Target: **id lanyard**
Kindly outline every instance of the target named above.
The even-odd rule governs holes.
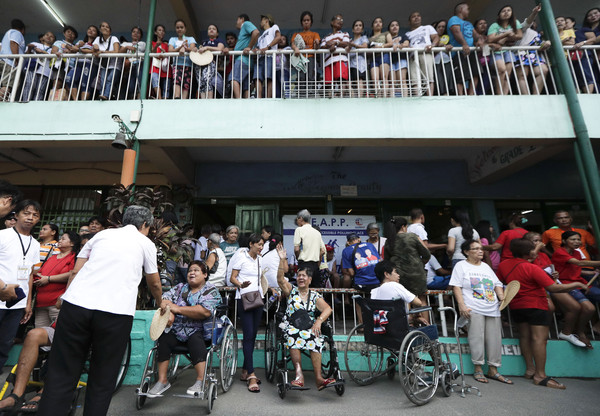
[[[30,234],[29,244],[26,251],[21,236],[18,232],[14,226],[13,229],[17,235],[22,248],[23,256],[23,265],[25,264],[26,256],[31,246],[32,238],[32,237]]]

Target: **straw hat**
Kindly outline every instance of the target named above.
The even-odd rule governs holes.
[[[206,51],[202,53],[196,52],[190,52],[189,56],[192,62],[197,65],[200,66],[204,66],[210,64],[213,60],[213,55],[210,51]]]
[[[499,310],[502,310],[508,306],[510,302],[511,302],[518,292],[520,288],[520,282],[515,280],[507,284],[507,285],[504,292],[504,298],[500,305]]]
[[[157,309],[154,315],[151,323],[149,333],[150,333],[150,337],[154,342],[159,338],[164,331],[167,325],[170,315],[170,308],[168,305],[165,313],[161,315],[161,308]]]

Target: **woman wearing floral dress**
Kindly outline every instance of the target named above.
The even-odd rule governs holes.
[[[284,277],[284,265],[287,258],[286,250],[280,245],[277,249],[280,259],[280,264],[277,277],[278,283],[283,295],[287,298],[286,314],[284,319],[285,333],[287,337],[287,346],[289,350],[296,374],[296,378],[291,382],[291,386],[304,387],[304,378],[301,366],[301,350],[309,351],[315,374],[316,383],[318,390],[322,390],[330,384],[335,382],[334,378],[323,379],[321,371],[321,353],[324,341],[321,326],[328,318],[332,311],[321,295],[309,289],[312,278],[312,270],[304,268],[298,269],[297,280],[297,287],[293,287]],[[298,323],[298,314],[304,314],[305,318],[303,328],[296,327],[293,323]]]

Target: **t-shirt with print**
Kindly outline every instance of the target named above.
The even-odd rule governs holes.
[[[12,54],[11,43],[16,43],[18,46],[18,54],[24,54],[26,49],[26,45],[24,37],[22,33],[18,30],[14,29],[9,29],[5,34],[2,39],[0,51],[0,55],[8,55]],[[2,58],[9,66],[14,66],[14,59]]]
[[[333,33],[328,35],[322,39],[320,47],[325,48],[327,43],[331,41],[350,42],[350,39],[348,33],[339,31],[341,32]],[[332,54],[330,53],[325,54],[325,59],[324,66],[329,66],[336,62],[347,62],[348,58],[346,54],[342,54],[336,53]]]
[[[457,16],[452,16],[447,24],[450,44],[456,47],[462,47],[462,45],[454,36],[451,30],[452,26],[459,26],[461,32],[468,46],[473,46],[474,44],[473,34],[474,28],[472,24],[468,21],[461,19]]]
[[[380,258],[374,245],[367,242],[362,242],[345,248],[342,253],[342,267],[346,269],[354,269],[355,273],[354,278],[354,284],[361,285],[367,285],[378,284],[379,282],[375,274],[374,269]]]
[[[234,50],[237,51],[242,51],[249,46],[252,36],[253,31],[257,29],[255,25],[249,21],[245,21],[242,25],[240,31]],[[236,61],[240,60],[244,63],[248,65],[250,61],[248,56],[241,55],[236,57]]]
[[[222,39],[218,38],[214,38],[216,39],[206,39],[202,41],[202,46],[205,47],[218,47],[220,43],[221,44],[225,45],[225,43]]]
[[[502,245],[501,260],[502,261],[513,257],[512,253],[510,250],[510,242],[514,239],[522,238],[528,232],[525,229],[519,227],[503,231],[495,242]]]
[[[260,49],[267,47],[272,43],[276,36],[276,32],[280,31],[278,25],[274,25],[263,32],[259,37],[257,43],[257,47]],[[276,44],[269,48],[271,50],[278,50],[278,45]]]
[[[223,251],[227,260],[228,264],[233,255],[239,248],[239,244],[238,242],[232,243],[228,243],[224,241],[220,243],[220,247]]]
[[[406,37],[410,40],[410,48],[423,49],[428,46],[432,45],[431,36],[437,34],[436,30],[430,25],[423,25],[415,29],[406,33]]]
[[[179,48],[183,43],[186,39],[188,47],[191,47],[192,44],[196,44],[195,38],[190,36],[183,36],[181,40],[177,37],[170,37],[168,44],[175,49]],[[191,67],[192,63],[191,59],[187,56],[179,56],[177,57],[171,57],[172,61],[175,66],[186,66]]]
[[[461,288],[465,305],[474,312],[485,316],[496,317],[500,317],[499,304],[494,288],[497,287],[502,287],[502,284],[492,270],[487,264],[482,262],[478,265],[474,265],[465,260],[457,263],[453,270],[449,285],[456,287]]]
[[[519,290],[510,304],[510,309],[522,309],[531,308],[544,310],[548,310],[548,304],[545,287],[554,284],[554,280],[539,267],[523,259],[517,258],[512,258],[501,263],[498,269],[498,274],[500,278],[508,284],[512,281],[517,281],[521,284]]]

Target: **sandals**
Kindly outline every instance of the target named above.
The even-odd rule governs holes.
[[[336,382],[337,381],[333,378],[329,378],[325,380],[319,385],[318,386],[318,391],[322,391],[324,389],[329,385]]]
[[[34,396],[21,407],[20,412],[23,413],[37,413],[39,404],[39,402],[41,399],[42,394],[40,393],[39,393]],[[37,397],[37,400],[33,400],[36,399]]]
[[[488,380],[483,373],[484,372],[478,371],[473,373],[473,376],[475,380],[481,383],[488,383]]]
[[[526,379],[531,379],[529,380],[533,379],[534,375],[534,373],[530,373],[526,372],[524,375],[525,380]]]
[[[507,384],[511,385],[514,384],[509,378],[505,377],[499,373],[495,373],[494,375],[487,375],[488,378],[494,380]]]
[[[554,379],[548,376],[539,382],[533,381],[534,384],[540,386],[563,390],[566,389],[566,386],[560,383]],[[551,382],[554,384],[549,384]]]
[[[249,381],[248,380],[247,374],[245,379],[244,377],[243,379],[243,376],[240,376],[240,381],[245,382]],[[262,383],[260,379],[258,377],[254,376],[253,377],[257,379],[257,384],[261,385],[260,384]]]
[[[23,396],[18,396],[12,392],[3,399],[4,400],[11,398],[14,400],[14,404],[11,406],[4,407],[0,408],[0,413],[14,411],[20,409],[23,404]]]
[[[304,387],[304,383],[303,381],[299,379],[294,379],[290,384],[295,387]]]
[[[258,378],[255,376],[249,376],[247,379],[247,388],[249,392],[254,393],[258,393],[260,392],[260,388],[258,384]],[[251,381],[254,380],[256,381],[252,384]]]

